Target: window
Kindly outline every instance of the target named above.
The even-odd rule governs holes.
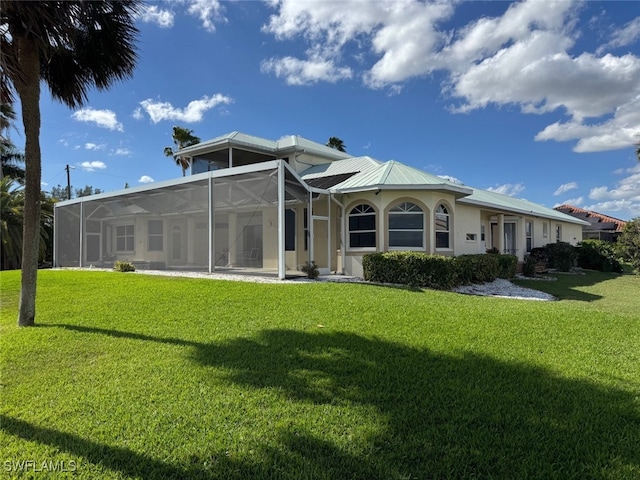
[[[562,236],[561,225],[556,225],[555,231],[556,243],[561,241]]]
[[[362,204],[355,207],[350,211],[348,220],[349,222],[349,248],[365,248],[376,247],[376,232],[375,228],[376,222],[376,217],[375,210],[369,205]]]
[[[408,202],[404,202],[392,207],[389,211],[389,248],[424,248],[424,214],[421,208],[413,203]]]
[[[296,215],[294,210],[290,209],[285,209],[285,251],[295,251],[296,247],[295,243],[296,235]]]
[[[485,240],[485,225],[481,225],[481,241],[484,242]]]
[[[130,252],[134,251],[134,225],[120,225],[116,227],[116,251],[125,252]]]
[[[525,224],[526,242],[526,251],[527,253],[531,252],[531,251],[533,247],[533,223],[529,221],[528,220]]]
[[[450,248],[450,216],[447,208],[442,204],[437,207],[435,215],[436,244],[436,249],[446,249]]]
[[[308,216],[308,209],[304,207],[303,215],[303,219],[304,239],[304,250],[307,251],[308,249],[309,238],[310,234],[309,235]]]
[[[545,223],[543,223],[543,237],[546,238],[548,237],[548,225],[545,221]]]
[[[163,251],[163,241],[164,237],[163,226],[163,220],[148,220],[148,251]]]
[[[477,234],[473,233],[467,233],[466,236],[466,241],[469,242],[476,242],[477,240]]]

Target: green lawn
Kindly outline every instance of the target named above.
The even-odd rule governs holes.
[[[173,479],[415,479],[474,478],[515,479],[640,479],[640,276],[590,273],[586,276],[565,276],[556,282],[519,282],[558,295],[560,302],[540,302],[466,296],[452,293],[349,284],[258,284],[105,272],[41,271],[39,278],[37,328],[16,328],[19,273],[1,272],[0,478]]]

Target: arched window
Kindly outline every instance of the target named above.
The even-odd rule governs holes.
[[[350,211],[348,219],[349,221],[349,248],[365,248],[376,247],[376,215],[375,211],[371,206],[364,204],[359,204]]]
[[[389,248],[413,248],[420,249],[424,248],[424,214],[421,208],[416,204],[409,202],[403,202],[396,205],[389,210],[388,218],[389,222]]]
[[[438,249],[446,249],[450,248],[450,216],[447,208],[441,203],[437,208],[435,214],[436,247]]]

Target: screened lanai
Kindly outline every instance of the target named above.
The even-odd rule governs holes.
[[[55,209],[55,231],[54,262],[57,267],[112,267],[116,260],[132,262],[137,269],[163,269],[239,273],[246,272],[270,274],[283,278],[290,272],[297,271],[310,257],[307,234],[313,239],[313,231],[307,227],[314,224],[309,204],[329,200],[326,192],[308,187],[282,159],[203,173],[161,183],[59,202]],[[328,229],[319,229],[318,233],[325,238],[316,238],[312,245],[328,245]]]

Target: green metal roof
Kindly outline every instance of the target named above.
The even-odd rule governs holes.
[[[332,190],[341,193],[370,190],[385,189],[417,189],[446,190],[458,195],[468,195],[473,191],[468,188],[410,166],[391,160],[354,176],[332,188]]]
[[[276,141],[266,139],[235,131],[230,133],[217,137],[183,149],[175,153],[179,156],[193,156],[213,151],[217,149],[231,147],[244,148],[260,152],[270,153],[276,155],[293,151],[308,153],[333,160],[339,160],[352,157],[348,153],[339,151],[322,144],[294,135],[286,136]]]
[[[495,192],[473,188],[472,194],[458,200],[459,203],[473,205],[492,209],[553,219],[569,223],[584,225],[588,225],[588,223],[571,216],[558,211],[527,200],[516,198]]]
[[[383,164],[379,161],[367,156],[363,156],[361,157],[354,157],[329,163],[314,166],[306,170],[301,173],[301,178],[305,179],[322,178],[320,177],[339,175],[349,173],[357,173],[369,171]]]

